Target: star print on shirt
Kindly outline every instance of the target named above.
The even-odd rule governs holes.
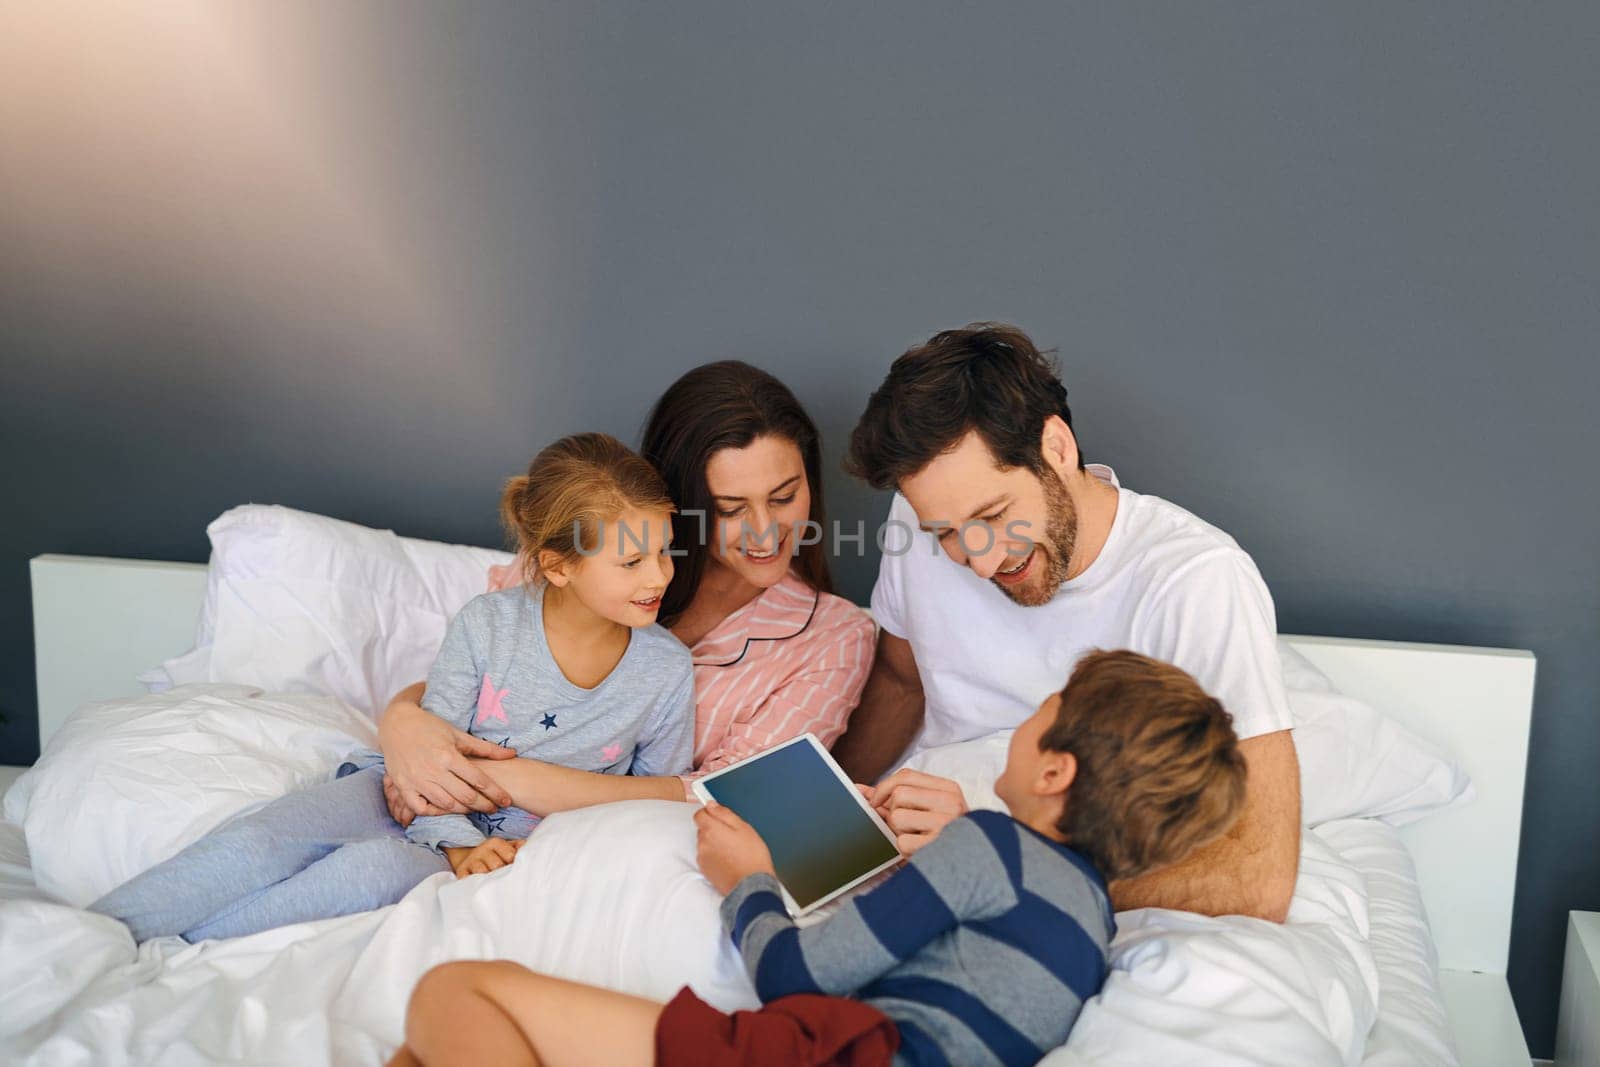
[[[540,723],[548,732],[550,728],[558,726],[554,714],[547,713],[543,717]]]
[[[619,744],[613,744],[603,747],[602,752],[603,758],[609,763],[613,763],[620,757],[623,747]]]
[[[483,831],[487,836],[500,836],[506,818],[503,814],[482,815]]]
[[[477,714],[474,725],[480,725],[492,719],[496,719],[503,724],[509,722],[502,702],[509,693],[509,689],[496,689],[487,673],[485,673],[477,703]]]
[[[507,736],[496,742],[500,747],[511,748],[511,736]]]

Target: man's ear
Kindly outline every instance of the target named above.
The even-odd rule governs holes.
[[[549,550],[542,550],[538,555],[538,570],[552,585],[558,588],[564,587],[571,580],[571,568],[568,561],[559,553]]]
[[[1075,435],[1059,415],[1052,414],[1045,419],[1041,433],[1041,452],[1046,463],[1059,475],[1063,477],[1078,470],[1079,456]]]
[[[1045,751],[1037,773],[1033,788],[1034,793],[1041,797],[1052,797],[1064,795],[1076,778],[1077,768],[1076,757],[1070,752]]]

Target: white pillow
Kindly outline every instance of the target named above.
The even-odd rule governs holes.
[[[1377,1013],[1379,974],[1369,942],[1371,923],[1367,884],[1361,870],[1313,830],[1302,835],[1296,887],[1286,923],[1278,924],[1242,916],[1210,917],[1184,911],[1150,908],[1119,912],[1107,979],[1100,993],[1087,1002],[1064,1047],[1045,1057],[1040,1067],[1120,1067],[1162,1064],[1293,1064],[1297,1067],[1349,1067],[1362,1061],[1363,1049]]]
[[[720,926],[718,895],[697,871],[692,805],[666,801],[632,801],[560,813],[540,824],[509,868],[463,880],[440,874],[422,883],[394,908],[367,942],[330,1009],[347,1031],[394,1048],[402,1038],[406,1002],[419,977],[436,964],[459,959],[510,959],[535,971],[664,1001],[685,985],[722,1011],[752,1008],[758,1003],[739,956]],[[1303,837],[1300,872],[1288,925],[1235,917],[1218,919],[1155,909],[1122,914],[1107,992],[1091,1000],[1099,1023],[1074,1032],[1067,1051],[1081,1051],[1088,1063],[1237,1061],[1255,1042],[1278,1056],[1257,1062],[1353,1063],[1372,1020],[1378,978],[1366,949],[1367,903],[1361,874],[1310,833]],[[1149,1054],[1165,1049],[1179,1054],[1164,1058]],[[359,1050],[336,1046],[336,1056]]]
[[[38,887],[79,908],[173,854],[236,814],[291,791],[329,779],[348,753],[376,746],[376,731],[370,719],[342,702],[319,696],[266,696],[246,685],[184,686],[164,693],[86,705],[73,713],[49,741],[36,764],[15,783],[4,798],[5,819],[22,824]]]
[[[1281,639],[1278,644],[1294,730],[1293,734],[1300,765],[1303,822],[1310,827],[1341,818],[1375,818],[1400,826],[1475,796],[1466,771],[1409,730],[1360,701],[1339,693],[1324,675]],[[960,782],[970,807],[1006,810],[992,789],[1005,764],[1011,731],[1005,730],[969,741],[922,750],[909,759],[906,766]]]
[[[418,979],[433,965],[456,959],[510,959],[539,972],[665,1001],[685,985],[722,1010],[749,1009],[759,1005],[741,959],[720,924],[721,897],[698,871],[693,815],[697,805],[657,800],[607,804],[552,815],[538,826],[509,868],[460,880],[442,874],[424,882],[403,899],[368,942],[332,1008],[334,1016],[394,1046],[402,1040],[406,1003]]]
[[[226,512],[207,527],[212,546],[207,592],[195,649],[147,674],[143,679],[152,690],[195,682],[241,683],[276,692],[311,692],[333,696],[375,715],[397,690],[426,677],[450,619],[471,599],[485,591],[489,567],[512,559],[506,552],[420,540],[279,506],[247,505]]]
[[[1310,827],[1343,818],[1376,818],[1395,826],[1405,825],[1438,810],[1473,799],[1475,792],[1466,770],[1422,738],[1360,700],[1339,693],[1328,678],[1291,647],[1280,640],[1279,648],[1294,726],[1293,736],[1300,765],[1303,822]]]

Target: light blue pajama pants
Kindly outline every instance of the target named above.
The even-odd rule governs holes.
[[[127,882],[91,905],[90,910],[125,921],[137,941],[179,933],[187,941],[237,937],[284,925],[365,911],[395,903],[427,876],[451,869],[445,857],[429,847],[411,843],[386,809],[382,789],[382,763],[278,799],[252,813],[231,820],[171,858]]]

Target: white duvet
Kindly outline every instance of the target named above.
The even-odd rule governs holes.
[[[8,801],[0,841],[0,1061],[47,1063],[379,1063],[398,1044],[408,992],[426,969],[449,958],[510,958],[539,970],[664,999],[685,984],[724,1009],[756,1003],[738,959],[720,930],[717,896],[696,871],[689,806],[633,801],[546,819],[509,869],[461,881],[439,874],[385,910],[191,947],[171,938],[136,948],[120,924],[80,910],[37,888],[23,839],[46,841],[54,776],[70,774],[75,758],[99,759],[97,778],[116,778],[119,763],[82,737],[83,754],[54,745]],[[1364,876],[1317,831],[1308,831],[1290,922],[1282,926],[1240,918],[1215,919],[1152,909],[1120,914],[1110,980],[1087,1006],[1068,1043],[1045,1059],[1048,1065],[1211,1063],[1360,1064],[1379,998]],[[182,720],[180,702],[206,698],[211,730],[258,730],[268,698],[215,687],[131,702],[128,712]],[[120,763],[128,773],[162,778],[161,741],[148,733]],[[289,721],[329,709],[323,698],[276,698]],[[58,882],[71,850],[57,847],[47,857]],[[77,844],[85,870],[94,865],[91,841]],[[216,701],[232,702],[234,716],[216,717]],[[150,860],[177,846],[168,832]],[[208,821],[190,810],[184,817],[194,826]],[[216,745],[199,758],[216,762]]]

